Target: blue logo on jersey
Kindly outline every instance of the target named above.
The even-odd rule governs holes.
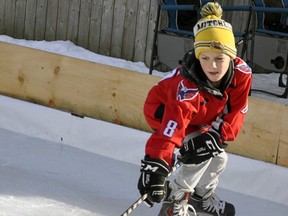
[[[179,83],[178,88],[177,95],[177,99],[182,102],[182,101],[186,100],[190,100],[194,98],[198,93],[199,92],[198,88],[188,88],[183,84],[183,80]]]

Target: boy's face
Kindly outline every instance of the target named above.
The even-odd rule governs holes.
[[[220,83],[223,77],[226,73],[228,70],[230,64],[231,58],[231,57],[227,55],[220,52],[216,52],[208,51],[209,52],[204,52],[200,53],[199,58],[200,63],[203,70],[206,75],[212,84],[212,85],[215,84],[214,88],[215,87],[217,87]]]

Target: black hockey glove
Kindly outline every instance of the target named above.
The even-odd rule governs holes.
[[[183,163],[188,164],[199,164],[211,158],[216,156],[224,151],[223,149],[227,147],[228,145],[224,143],[221,143],[219,136],[214,132],[206,132],[196,137],[191,139],[184,143],[180,149],[180,152],[181,156],[178,160],[182,160]]]
[[[148,206],[152,207],[154,202],[160,203],[163,198],[164,198],[166,191],[165,181],[170,171],[169,166],[164,160],[160,159],[150,159],[150,158],[146,156],[144,160],[141,160],[141,168],[140,170],[141,174],[138,183],[138,188],[142,196],[146,193],[149,195],[145,201]]]

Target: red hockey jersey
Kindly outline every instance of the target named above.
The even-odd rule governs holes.
[[[160,82],[149,91],[144,106],[144,114],[147,121],[151,127],[155,130],[147,142],[145,152],[152,158],[162,158],[171,165],[174,149],[176,147],[181,147],[184,137],[188,134],[194,131],[199,130],[203,132],[212,129],[218,133],[223,141],[234,141],[242,126],[245,115],[248,109],[248,95],[251,87],[252,75],[250,67],[240,58],[236,58],[234,66],[234,74],[231,82],[224,92],[222,99],[199,89],[196,84],[184,78],[180,74],[180,68],[175,69],[172,73],[163,78]],[[157,113],[162,106],[162,111],[161,118],[157,117]]]

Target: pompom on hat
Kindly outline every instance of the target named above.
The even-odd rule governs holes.
[[[198,60],[201,52],[213,51],[217,52],[221,52],[228,55],[233,59],[237,58],[236,57],[237,51],[235,44],[235,39],[232,28],[231,24],[222,19],[221,19],[223,11],[219,3],[215,2],[209,2],[204,5],[201,9],[200,13],[202,17],[196,24],[193,29],[194,35],[194,45],[195,55]]]

